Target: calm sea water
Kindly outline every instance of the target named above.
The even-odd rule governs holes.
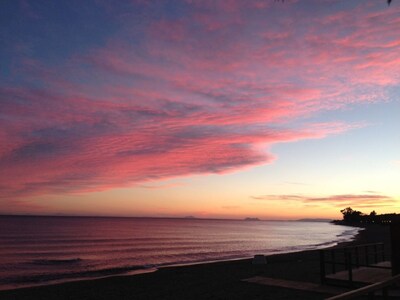
[[[222,220],[173,219],[131,218],[52,217],[0,217],[0,289],[6,289],[88,278],[136,272],[168,265],[172,265],[251,257],[256,254],[270,254],[320,248],[334,245],[338,242],[352,239],[357,232],[357,228],[333,225],[326,223]]]

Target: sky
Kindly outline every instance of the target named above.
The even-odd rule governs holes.
[[[263,219],[341,218],[340,210],[348,206],[366,213],[375,210],[379,213],[400,212],[400,72],[400,3],[381,1],[306,0],[302,1],[181,0],[79,1],[5,0],[0,2],[0,214],[75,215],[227,218],[257,217]]]

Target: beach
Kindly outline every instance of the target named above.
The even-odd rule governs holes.
[[[317,250],[305,251],[267,256],[267,264],[261,269],[255,269],[250,259],[227,261],[183,266],[165,267],[154,272],[129,276],[120,276],[35,287],[4,291],[0,291],[0,299],[324,299],[328,295],[260,285],[244,282],[240,280],[259,275],[274,278],[319,283],[319,256]],[[357,235],[353,241],[340,244],[334,247],[381,242],[385,243],[385,250],[389,256],[389,227],[378,225],[369,225]]]

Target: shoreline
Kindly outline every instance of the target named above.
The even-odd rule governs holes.
[[[137,274],[119,274],[98,278],[90,278],[54,284],[5,290],[0,291],[0,299],[48,299],[52,298],[63,299],[79,298],[90,299],[119,299],[130,296],[136,299],[230,299],[252,299],[252,293],[267,291],[268,293],[289,294],[295,292],[289,290],[279,291],[275,288],[255,285],[241,282],[240,280],[254,276],[254,267],[251,263],[252,258],[239,259],[160,267],[156,271]],[[315,282],[319,282],[319,268],[318,249],[266,255],[267,259],[265,275],[282,279]],[[353,240],[341,242],[332,247],[324,247],[324,249],[343,247],[358,244],[381,242],[387,243],[389,238],[388,227],[380,225],[370,225],[364,227],[354,236]],[[298,290],[293,299],[300,297]],[[304,294],[301,298],[308,299]],[[224,293],[220,294],[221,287]]]

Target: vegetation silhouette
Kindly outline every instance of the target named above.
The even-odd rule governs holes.
[[[393,213],[385,214],[377,214],[375,210],[371,211],[368,215],[360,211],[354,210],[350,207],[346,208],[341,210],[343,217],[343,221],[336,221],[336,223],[358,224],[362,223],[367,224],[390,224],[396,222],[400,222],[400,214]]]

